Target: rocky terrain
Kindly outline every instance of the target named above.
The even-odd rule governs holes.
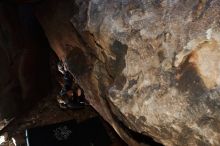
[[[57,0],[25,1],[17,1],[17,5],[31,5],[33,16],[42,28],[51,47],[60,59],[67,64],[69,70],[83,89],[87,99],[94,109],[111,125],[124,141],[130,145],[142,145],[145,141],[137,138],[136,134],[152,137],[155,141],[167,146],[220,146],[220,98],[219,94],[220,76],[220,1],[216,0],[116,0],[109,1],[105,0],[69,0],[61,1]],[[6,18],[7,11],[0,16],[6,23],[1,24],[1,30],[8,28],[7,34],[11,46],[18,46],[19,34],[31,32],[24,27],[27,23],[21,23],[23,30],[17,29],[16,22],[18,17],[14,10],[10,12],[12,19]],[[5,66],[5,75],[0,75],[6,81],[6,76],[13,81],[17,79],[12,79],[8,68],[10,61],[16,60],[12,54],[19,50],[14,47],[10,52],[6,51],[7,44],[3,36],[0,41],[4,40],[1,52],[7,52],[0,58],[8,62],[3,61]],[[37,39],[32,36],[40,36],[33,33],[28,37],[35,42],[27,41],[34,48],[43,48],[35,45]],[[24,67],[32,64],[25,64],[26,60],[21,58]],[[8,85],[8,79],[2,86]],[[26,70],[21,65],[20,70]],[[21,83],[22,90],[26,88]],[[24,15],[21,10],[20,15]],[[1,100],[6,99],[1,96]],[[9,34],[13,34],[11,38]]]

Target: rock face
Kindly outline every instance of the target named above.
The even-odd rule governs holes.
[[[28,5],[17,5],[13,3],[9,2],[1,1],[0,4],[0,53],[0,67],[1,65],[0,74],[0,120],[14,117],[24,110],[24,108],[32,106],[35,100],[39,100],[40,97],[47,95],[49,88],[50,84],[49,59],[49,52],[47,46],[42,38],[42,31],[37,26],[36,17],[34,21],[33,13]]]
[[[88,100],[91,104],[115,129],[124,140],[131,145],[138,145],[126,133],[116,121],[120,121],[130,129],[139,133],[153,137],[157,141],[168,146],[181,146],[185,145],[190,146],[220,146],[220,94],[219,90],[220,80],[220,1],[216,0],[177,0],[173,1],[167,0],[116,0],[112,1],[102,0],[67,0],[63,1],[53,0],[49,0],[36,7],[37,15],[40,22],[43,27],[52,47],[60,58],[68,64],[70,70],[84,90]]]
[[[16,19],[13,19],[12,15],[14,15],[17,13],[13,10],[13,7],[7,9],[1,5],[0,6],[0,21],[5,23],[0,23],[0,53],[1,51],[0,58],[0,67],[1,65],[0,74],[0,109],[1,113],[0,115],[0,119],[7,117],[11,117],[14,112],[19,109],[18,105],[20,96],[20,89],[17,87],[19,86],[18,79],[15,74],[17,74],[18,66],[17,61],[18,63],[18,57],[21,53],[19,41],[20,39],[18,36],[19,32],[14,29],[17,21]],[[6,18],[6,13],[8,13],[8,15]],[[10,23],[10,19],[11,17],[11,21]],[[15,41],[18,40],[17,42]]]

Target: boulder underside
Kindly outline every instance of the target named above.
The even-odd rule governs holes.
[[[35,6],[35,13],[46,34],[51,46],[59,57],[68,64],[69,69],[85,92],[86,98],[90,103],[129,145],[142,145],[136,141],[120,126],[119,121],[133,131],[152,137],[156,141],[168,146],[220,146],[220,94],[219,90],[220,80],[220,0],[177,0],[173,1],[167,0],[139,0],[135,1],[127,0],[116,0],[112,1],[102,0],[67,0],[63,1],[55,0],[48,0],[40,3]]]

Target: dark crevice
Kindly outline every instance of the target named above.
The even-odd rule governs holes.
[[[152,146],[163,146],[162,144],[158,143],[155,141],[154,141],[152,137],[141,134],[130,129],[125,126],[122,122],[118,120],[118,122],[121,128],[122,128],[128,133],[129,133],[130,136],[138,142],[141,143],[146,144]]]
[[[141,144],[141,143],[144,144],[151,146],[165,146],[155,141],[154,140],[152,137],[136,132],[130,129],[119,119],[118,118],[112,110],[110,103],[111,105],[111,101],[107,99],[104,99],[107,104],[106,105],[108,106],[108,110],[109,109],[114,120],[119,124],[120,128],[122,128],[125,132],[125,133],[129,135],[129,137],[130,137],[137,142]],[[120,112],[121,111],[117,111],[117,112],[123,116]],[[114,106],[115,109],[118,110],[119,110],[119,109]]]

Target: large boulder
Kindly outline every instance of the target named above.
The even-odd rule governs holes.
[[[216,146],[220,145],[220,98],[219,94],[220,76],[220,1],[216,0],[177,0],[173,1],[167,0],[125,0],[121,1],[117,0],[112,1],[102,0],[67,0],[63,1],[55,0],[49,0],[36,7],[36,12],[39,20],[44,29],[52,47],[60,58],[67,63],[71,72],[85,91],[85,95],[90,103],[115,129],[118,133],[128,144],[133,145],[137,144],[126,132],[119,123],[121,123],[133,131],[153,137],[155,140],[168,146],[181,146],[185,145],[192,146]]]

